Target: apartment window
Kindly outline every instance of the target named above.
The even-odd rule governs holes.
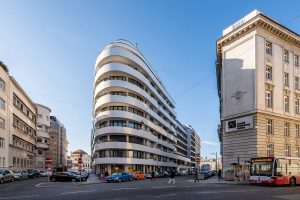
[[[289,52],[286,50],[284,50],[284,60],[285,62],[289,62]]]
[[[1,129],[5,129],[5,120],[1,118],[0,119],[0,127]]]
[[[284,96],[284,110],[285,112],[289,112],[289,96]]]
[[[5,139],[0,137],[0,148],[5,148]]]
[[[296,152],[296,157],[300,157],[300,147],[297,146],[296,149],[295,154]]]
[[[295,99],[295,114],[300,114],[299,111],[299,106],[300,100],[299,99]]]
[[[299,66],[299,57],[300,56],[296,55],[294,57],[294,62],[295,66]]]
[[[298,90],[299,90],[299,77],[296,76],[295,79],[295,89]]]
[[[4,91],[5,91],[5,83],[0,77],[0,89]]]
[[[291,151],[290,146],[285,146],[284,149],[284,153],[286,157],[287,155],[287,157],[291,156]]]
[[[272,80],[272,67],[270,66],[266,66],[266,79],[268,80]]]
[[[272,107],[272,91],[268,90],[266,90],[266,107]]]
[[[267,41],[266,44],[266,53],[268,54],[272,54],[272,43]]]
[[[43,116],[43,115],[39,113],[38,116],[40,118],[44,117]]]
[[[300,128],[299,124],[297,124],[295,125],[296,133],[296,138],[299,138],[300,136]]]
[[[290,136],[289,123],[284,123],[284,136],[289,137]]]
[[[5,102],[1,97],[0,99],[0,108],[4,110],[5,110]]]
[[[273,144],[267,144],[266,151],[267,149],[267,157],[269,157],[273,156]]]
[[[284,84],[285,86],[289,86],[289,74],[288,73],[284,73]]]
[[[267,119],[266,128],[266,133],[268,134],[272,134],[273,132],[273,121],[269,119]]]

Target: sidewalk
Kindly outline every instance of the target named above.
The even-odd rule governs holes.
[[[79,183],[79,185],[84,184],[99,184],[107,181],[103,180],[99,180],[99,177],[95,174],[90,174],[88,179],[87,180],[87,181]]]

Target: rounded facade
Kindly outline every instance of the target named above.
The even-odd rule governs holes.
[[[174,109],[174,102],[166,90],[161,81],[143,56],[134,45],[127,41],[123,40],[117,40],[104,48],[98,57],[95,66],[94,94],[93,111],[94,127],[92,137],[93,164],[97,173],[103,173],[107,171],[111,173],[118,171],[142,171],[146,173],[153,171],[167,171],[171,169],[175,169],[181,162],[189,162],[189,159],[175,154],[177,141],[176,130],[179,126],[176,120],[176,113]]]

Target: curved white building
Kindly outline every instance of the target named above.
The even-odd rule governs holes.
[[[191,160],[187,156],[187,147],[184,138],[185,130],[181,124],[176,120],[176,113],[174,109],[174,102],[166,90],[160,79],[144,57],[134,45],[127,41],[123,40],[117,40],[105,47],[98,57],[95,66],[94,94],[93,111],[94,127],[92,133],[92,143],[93,165],[97,174],[107,171],[110,173],[117,171],[131,171],[140,170],[146,173],[153,170],[158,171],[164,171],[176,168],[180,166],[192,166]],[[177,133],[180,132],[180,145],[177,144]]]
[[[39,169],[45,169],[46,166],[45,159],[47,152],[45,152],[49,149],[50,135],[49,137],[50,123],[50,115],[51,109],[45,106],[40,104],[36,104],[37,110],[37,137],[36,148],[37,152],[36,161],[36,167]]]

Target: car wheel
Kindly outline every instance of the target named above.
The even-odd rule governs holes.
[[[22,179],[22,177],[20,177],[19,180],[20,182]]]
[[[0,184],[3,184],[4,182],[4,180],[2,179],[0,179]]]
[[[57,180],[54,178],[52,178],[51,181],[54,182]]]
[[[73,179],[70,181],[75,182],[76,182],[76,179]]]
[[[14,178],[11,178],[11,182],[15,181],[14,180]]]
[[[130,181],[133,181],[133,178],[130,178]]]
[[[122,180],[120,179],[118,179],[119,184]]]
[[[294,187],[296,184],[296,179],[292,177],[291,179],[290,177],[289,185],[290,187]]]

